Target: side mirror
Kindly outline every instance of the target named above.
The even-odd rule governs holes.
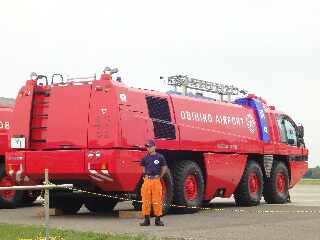
[[[304,139],[302,138],[298,138],[298,147],[303,147],[304,149],[305,146]]]
[[[303,138],[304,136],[304,127],[301,125],[297,127],[297,131],[298,135],[299,138]]]

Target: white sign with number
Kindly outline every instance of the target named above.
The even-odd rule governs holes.
[[[21,148],[25,148],[25,138],[23,137],[21,138],[11,138],[11,148],[14,149]]]

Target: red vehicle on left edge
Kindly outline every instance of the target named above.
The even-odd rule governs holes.
[[[5,158],[6,152],[12,151],[9,146],[8,139],[8,131],[10,128],[10,122],[12,115],[13,108],[8,106],[0,106],[0,187],[9,187],[17,185],[12,179],[7,176],[5,166]],[[32,203],[37,199],[37,195],[30,191],[19,191],[9,190],[7,191],[0,191],[0,208],[14,208],[18,206],[22,203]]]

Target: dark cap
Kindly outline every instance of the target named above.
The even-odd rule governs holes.
[[[145,146],[148,147],[156,146],[155,142],[152,140],[148,140]]]

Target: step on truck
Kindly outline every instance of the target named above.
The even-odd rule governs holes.
[[[12,151],[8,143],[8,132],[10,128],[10,123],[12,115],[12,111],[13,111],[12,107],[6,106],[0,106],[0,187],[11,187],[16,185],[16,182],[12,179],[6,174],[5,161],[5,156],[8,151]],[[34,195],[34,192],[30,191],[14,191],[8,190],[6,191],[0,191],[0,208],[14,208],[18,206],[22,203],[32,203],[36,200],[37,196]]]
[[[125,197],[132,199],[135,210],[141,209],[141,199],[142,169],[139,162],[147,152],[145,146],[147,139],[154,139],[157,145],[157,151],[165,156],[169,169],[161,181],[163,188],[163,210],[184,213],[192,213],[197,212],[202,203],[209,202],[216,197],[227,198],[234,196],[235,202],[240,206],[257,206],[263,197],[266,202],[272,204],[282,204],[287,202],[289,191],[301,178],[308,169],[308,152],[304,142],[304,129],[302,125],[298,125],[286,114],[277,110],[263,99],[232,86],[214,83],[179,75],[166,78],[166,84],[173,86],[173,90],[166,92],[127,87],[119,77],[113,80],[113,76],[118,70],[106,68],[99,79],[95,76],[91,78],[70,78],[66,80],[59,74],[54,74],[50,80],[46,76],[33,74],[33,78],[19,90],[14,107],[12,120],[9,134],[12,148],[17,151],[7,153],[6,169],[8,174],[20,185],[43,184],[45,169],[48,169],[50,182],[56,184],[73,184],[75,189],[52,190],[50,194],[50,206],[59,208],[66,214],[74,214],[84,205],[91,212],[109,212]],[[204,96],[204,93],[216,95],[216,98]],[[239,97],[241,91],[243,96]]]

